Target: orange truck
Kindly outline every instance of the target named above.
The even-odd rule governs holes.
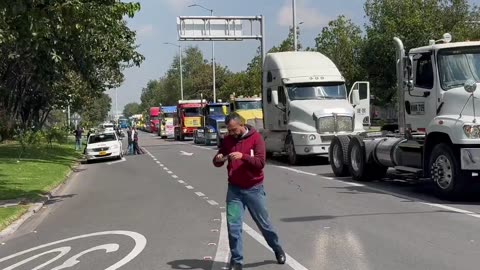
[[[202,109],[206,104],[206,100],[179,100],[177,107],[177,112],[174,118],[174,132],[175,140],[182,141],[186,139],[192,139],[195,131],[202,126],[201,113]]]

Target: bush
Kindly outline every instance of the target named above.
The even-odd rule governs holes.
[[[68,137],[70,133],[67,128],[63,128],[56,126],[53,127],[44,132],[46,140],[47,140],[48,144],[52,144],[53,140],[61,144],[64,144],[68,142]]]

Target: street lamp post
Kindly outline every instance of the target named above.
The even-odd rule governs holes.
[[[215,54],[215,43],[212,39],[212,65],[213,83],[213,101],[216,102],[216,73]],[[210,11],[210,15],[213,16],[213,9],[210,9],[198,4],[193,4],[188,6],[189,7],[199,7],[205,10]]]
[[[296,13],[296,1],[294,0],[292,0],[292,4],[293,26],[294,30],[293,28],[294,45],[294,51],[297,51],[297,34]]]
[[[181,96],[181,100],[185,99],[184,98],[183,89],[183,74],[182,57],[182,46],[180,45],[175,44],[168,42],[164,42],[165,45],[171,45],[179,48],[179,53],[180,77],[180,84]]]

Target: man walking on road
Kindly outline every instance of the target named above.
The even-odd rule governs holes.
[[[133,147],[134,149],[133,141],[134,137],[133,139],[132,132],[133,132],[132,127],[129,127],[127,131],[128,147],[128,155],[134,154],[133,153]]]
[[[262,137],[253,127],[243,124],[241,118],[237,113],[234,112],[226,117],[225,122],[227,126],[229,134],[225,138],[221,148],[214,158],[213,162],[216,167],[221,167],[228,159],[228,189],[226,201],[227,203],[227,223],[231,256],[230,265],[230,269],[237,270],[242,269],[243,261],[243,252],[242,231],[245,208],[247,208],[268,244],[273,250],[279,264],[285,264],[286,256],[281,246],[280,246],[278,237],[270,221],[266,207],[266,196],[263,185],[264,176],[263,171],[265,164],[265,143]]]

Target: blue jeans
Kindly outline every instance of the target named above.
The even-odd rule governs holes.
[[[134,150],[134,146],[133,143],[134,142],[128,144],[128,155],[132,155]]]
[[[75,145],[75,150],[81,150],[81,139],[78,139],[77,137]]]
[[[231,185],[229,185],[227,195],[227,223],[231,256],[230,263],[243,264],[243,251],[242,228],[245,209],[247,208],[256,224],[260,230],[268,245],[272,248],[274,252],[281,250],[278,237],[270,221],[266,207],[266,196],[263,185],[256,186],[250,189],[241,189]]]

